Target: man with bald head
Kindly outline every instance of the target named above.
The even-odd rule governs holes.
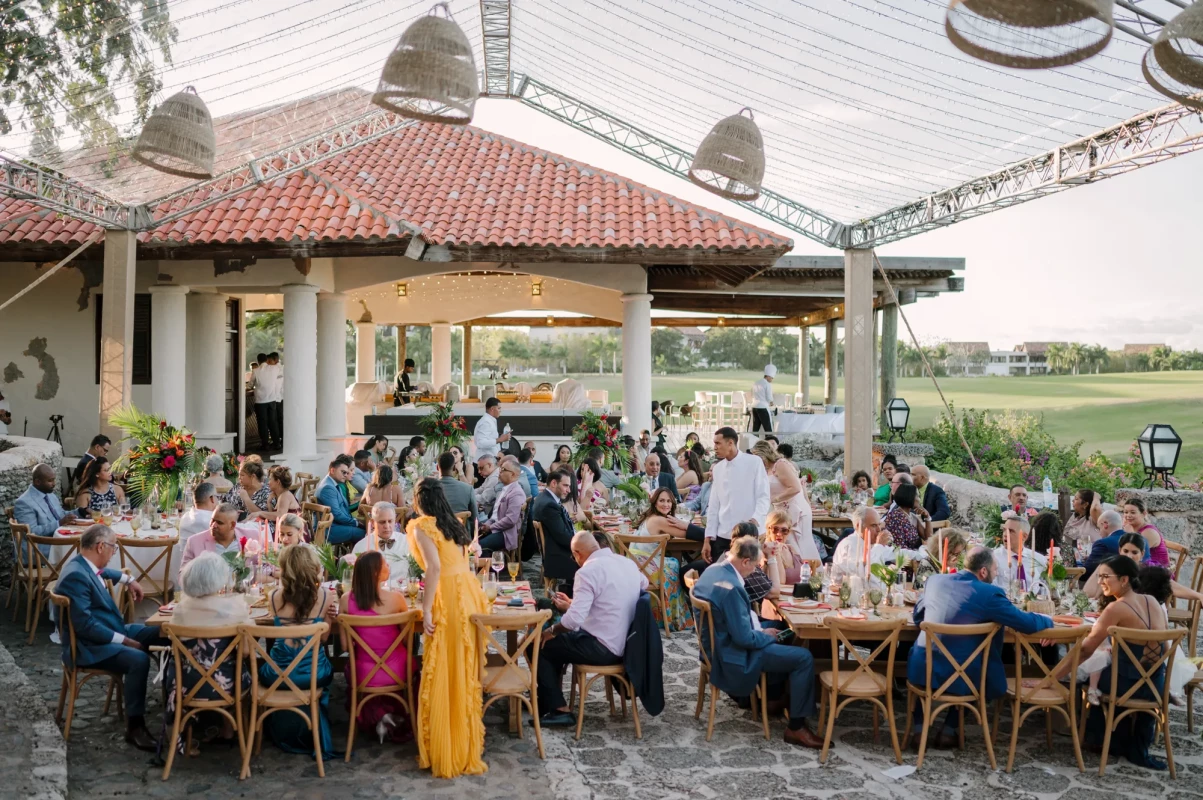
[[[946,494],[942,488],[930,482],[930,474],[928,468],[924,465],[917,465],[911,468],[912,483],[917,490],[920,504],[929,514],[933,522],[950,519],[950,510]]]
[[[600,547],[591,532],[575,533],[571,541],[571,554],[578,567],[574,580],[572,598],[558,591],[553,598],[554,604],[563,615],[559,623],[546,630],[537,672],[538,696],[542,725],[573,725],[576,721],[562,693],[563,672],[568,664],[615,665],[623,663],[627,635],[633,621],[640,594],[648,589],[648,581],[633,561]]]
[[[31,485],[14,503],[14,517],[18,523],[29,526],[30,533],[39,536],[52,536],[60,525],[64,525],[75,518],[74,514],[68,514],[54,493],[56,477],[55,470],[47,464],[42,463],[35,466],[31,473]],[[45,555],[49,556],[49,546],[40,546]]]

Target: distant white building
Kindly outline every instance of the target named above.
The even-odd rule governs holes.
[[[1048,374],[1047,351],[1052,342],[1025,342],[1009,350],[991,350],[988,342],[948,342],[945,346],[948,352],[945,364],[948,374],[954,376],[1026,376]]]

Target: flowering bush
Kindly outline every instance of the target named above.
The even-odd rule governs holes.
[[[464,450],[464,444],[468,438],[468,431],[464,418],[455,416],[452,411],[453,403],[424,402],[417,405],[428,407],[432,410],[418,421],[426,437],[428,446],[436,455],[449,449],[455,445]]]
[[[160,509],[165,510],[173,506],[182,496],[184,487],[203,468],[204,449],[196,447],[193,434],[186,429],[173,427],[156,415],[141,411],[131,405],[113,413],[108,422],[127,433],[123,442],[128,443],[128,448],[113,467],[126,473],[129,502],[137,507],[149,500],[156,500]]]
[[[600,415],[585,410],[582,414],[582,422],[574,427],[572,434],[576,447],[572,459],[573,466],[579,466],[585,459],[589,451],[596,447],[602,449],[604,462],[600,465],[626,473],[627,469],[627,460],[618,444],[618,430],[609,424],[607,414]]]

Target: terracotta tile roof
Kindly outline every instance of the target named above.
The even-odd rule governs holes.
[[[455,246],[505,246],[670,249],[730,251],[775,251],[778,256],[793,246],[789,239],[604,171],[478,129],[422,124],[365,144],[288,177],[270,182],[138,236],[140,242],[153,245],[231,245],[257,243],[374,242],[408,237],[404,222],[420,226],[428,243]],[[0,197],[0,243],[72,244],[84,241],[94,226],[64,217],[25,201]],[[244,124],[239,116],[217,126]]]

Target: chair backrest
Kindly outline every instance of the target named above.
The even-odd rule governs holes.
[[[662,581],[664,561],[670,536],[666,534],[657,535],[613,534],[612,540],[619,554],[631,559],[652,585],[658,585]],[[648,544],[654,545],[650,551],[639,550],[631,551],[631,545]]]
[[[261,640],[271,643],[278,639],[307,639],[306,643],[299,649],[291,662],[286,665],[276,665],[276,677],[263,692],[268,693],[285,692],[293,694],[297,705],[317,702],[318,659],[322,644],[321,637],[329,631],[329,624],[324,622],[310,624],[273,627],[250,624],[240,626],[245,652],[251,660],[252,690],[257,697],[260,693],[260,675],[255,662],[261,658],[266,662],[274,664],[268,649]],[[309,684],[305,689],[301,689],[292,678],[292,673],[307,658],[311,659]]]
[[[524,503],[521,509],[519,518],[517,542],[515,548],[511,553],[507,553],[508,560],[521,561],[522,557],[525,534],[530,518],[532,499],[528,498]]]
[[[28,525],[18,523],[9,516],[9,523],[14,553],[15,565],[14,569],[19,569],[21,564],[25,562],[24,556],[22,554],[25,547],[25,539],[30,533]]]
[[[1040,692],[1055,692],[1060,703],[1066,703],[1076,690],[1077,671],[1081,655],[1082,642],[1090,632],[1090,626],[1081,625],[1067,628],[1050,628],[1028,636],[1016,632],[1014,637],[1017,644],[1013,649],[1017,677],[1027,672],[1030,676],[1039,669],[1039,679],[1031,677],[1016,682],[1016,691],[1020,703],[1031,703]],[[1047,642],[1066,645],[1066,654],[1052,666],[1046,665],[1039,646]],[[1062,683],[1057,676],[1067,671],[1068,683]],[[1025,655],[1031,665],[1025,670],[1024,665]]]
[[[333,521],[332,510],[327,506],[310,502],[303,502],[301,508],[301,514],[308,527],[313,544],[320,545],[325,543],[328,531]]]
[[[476,630],[481,673],[482,689],[485,694],[497,694],[500,687],[524,685],[534,694],[534,680],[538,667],[538,658],[541,648],[543,627],[551,617],[550,609],[533,612],[489,614],[471,614],[470,619]],[[518,632],[526,630],[525,634],[518,642],[512,653],[508,648],[500,644],[493,632]],[[518,660],[525,654],[529,670],[524,670]]]
[[[66,596],[57,594],[51,589],[49,596],[51,603],[59,610],[57,623],[61,641],[67,643],[70,662],[67,667],[72,669],[77,662],[77,644],[70,613],[70,599]]]
[[[532,524],[536,534],[537,542],[540,555],[545,558],[545,538],[543,528],[541,522],[533,519]]]
[[[1167,676],[1171,673],[1175,654],[1179,643],[1190,631],[1186,628],[1175,628],[1167,630],[1150,630],[1126,628],[1112,626],[1107,629],[1112,641],[1112,661],[1110,694],[1111,702],[1118,706],[1145,709],[1160,707],[1163,712],[1168,712],[1168,679],[1159,690],[1154,677],[1163,664]],[[1130,661],[1132,669],[1140,675],[1123,695],[1119,695],[1117,689],[1120,670],[1114,667],[1120,659],[1125,657]],[[1148,644],[1164,643],[1161,654],[1148,664],[1141,659]],[[1134,695],[1146,687],[1159,701],[1134,699]],[[1135,651],[1130,645],[1136,645]]]
[[[1000,626],[994,623],[985,623],[970,625],[953,625],[924,622],[919,627],[926,635],[926,691],[935,700],[975,700],[984,697],[988,663],[987,655],[994,637],[1000,631]],[[983,641],[963,660],[958,662],[943,641],[943,637],[962,637],[981,636]],[[933,659],[938,650],[954,671],[939,688],[932,687]],[[981,658],[981,671],[976,686],[967,673],[968,669],[977,658]],[[949,691],[960,679],[969,689],[970,695],[955,695]]]
[[[320,480],[318,477],[306,477],[301,479],[299,492],[296,496],[298,502],[303,504],[312,501],[314,498],[316,487]]]
[[[131,573],[135,581],[148,586],[150,595],[162,594],[165,598],[173,578],[170,568],[172,550],[179,540],[179,535],[153,539],[149,538],[143,539],[127,537],[116,537],[122,569],[128,569],[127,556],[137,574]],[[138,560],[132,551],[146,548],[157,548],[161,551],[147,565]],[[156,580],[149,574],[161,561],[164,566],[164,576],[161,581]]]
[[[244,640],[241,634],[242,626],[236,625],[215,627],[207,626],[181,626],[168,623],[161,626],[161,631],[170,641],[171,655],[176,677],[175,687],[177,707],[184,708],[193,705],[198,694],[207,686],[219,699],[207,698],[200,701],[196,705],[212,707],[219,704],[232,705],[241,704],[242,682],[236,676],[233,695],[215,677],[225,662],[233,656],[235,660],[235,676],[240,674],[244,649]],[[229,639],[227,645],[207,667],[197,660],[188,644],[198,639]],[[189,663],[198,677],[195,683],[187,691],[183,677],[183,663]]]
[[[900,632],[905,621],[901,616],[891,620],[877,621],[864,621],[848,620],[832,613],[823,620],[830,633],[831,653],[838,654],[840,645],[844,646],[846,654],[852,657],[852,661],[843,661],[845,674],[851,668],[851,676],[840,678],[841,660],[833,657],[832,664],[834,686],[839,687],[863,675],[875,680],[874,662],[885,652],[885,687],[888,692],[892,686],[895,654]],[[887,634],[866,657],[852,642],[860,641],[865,650],[865,640],[882,633]]]
[[[27,563],[42,581],[57,581],[61,571],[68,561],[78,553],[82,534],[67,536],[42,536],[26,533],[23,537],[26,544]],[[42,544],[49,548],[56,547],[66,547],[67,549],[58,559],[53,560],[39,549]]]
[[[709,671],[711,667],[711,659],[710,654],[714,652],[715,644],[715,633],[713,619],[712,608],[709,602],[697,598],[690,592],[690,603],[698,615],[694,625],[697,638],[700,657],[705,668]]]
[[[303,492],[306,481],[313,481],[312,486],[316,484],[317,480],[313,474],[302,472],[296,472],[293,477],[293,484],[289,488],[294,494],[298,502],[303,502],[309,498],[304,498],[297,492]]]
[[[1189,552],[1186,546],[1163,537],[1163,541],[1167,549],[1170,553],[1175,554],[1170,570],[1172,578],[1181,582],[1180,571],[1187,558]]]
[[[338,622],[344,633],[349,659],[352,665],[357,664],[356,651],[364,653],[373,663],[365,675],[358,675],[358,669],[353,666],[350,671],[351,679],[356,688],[368,686],[378,673],[383,672],[392,681],[392,688],[410,685],[412,678],[412,666],[416,654],[413,644],[416,627],[422,618],[422,610],[414,610],[384,615],[362,615],[342,614],[338,615]],[[399,627],[398,634],[383,654],[377,654],[362,638],[359,629],[392,626]],[[387,662],[398,647],[404,647],[407,654],[405,675],[398,675]],[[379,689],[385,687],[378,685],[370,688]]]

